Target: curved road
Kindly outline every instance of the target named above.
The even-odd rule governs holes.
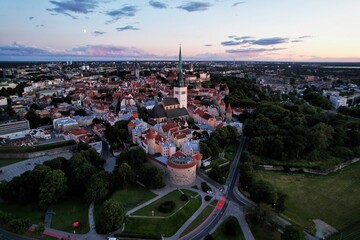
[[[219,221],[223,216],[228,206],[230,201],[233,201],[241,206],[245,206],[248,202],[241,199],[234,195],[234,191],[233,190],[236,184],[237,180],[238,172],[239,174],[238,168],[240,164],[240,158],[247,140],[247,138],[243,136],[240,141],[240,143],[235,156],[233,163],[231,165],[228,177],[224,187],[225,189],[223,197],[226,199],[224,204],[221,209],[216,210],[215,214],[208,218],[206,223],[202,227],[199,231],[190,233],[182,239],[201,239],[208,235],[211,230],[215,228],[215,227]]]

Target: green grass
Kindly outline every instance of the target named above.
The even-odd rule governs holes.
[[[181,235],[182,236],[184,236],[189,233],[197,227],[202,223],[203,223],[206,218],[211,214],[215,207],[210,205],[208,205],[192,222],[185,230]]]
[[[216,230],[212,235],[213,236],[215,240],[224,240],[222,239],[231,240],[245,240],[245,239],[242,232],[239,224],[237,224],[237,228],[239,229],[236,233],[236,234],[232,236],[227,234],[226,235],[225,226],[225,222],[223,222]],[[232,216],[228,218],[225,221],[232,218],[234,219],[238,222],[235,217]]]
[[[53,215],[51,227],[55,229],[61,230],[63,231],[72,233],[74,229],[73,230],[72,224],[75,220],[80,222],[80,227],[76,229],[76,233],[87,233],[89,230],[88,212],[89,206],[83,199],[79,198],[71,197],[56,205],[51,208],[55,214]]]
[[[40,209],[37,203],[21,204],[14,202],[4,202],[0,203],[0,210],[7,213],[11,213],[14,217],[19,218],[25,218],[23,219],[29,218],[30,222],[36,224],[43,221],[42,217],[42,213],[43,213]]]
[[[225,158],[230,161],[234,161],[233,160],[235,156],[238,145],[238,143],[232,143],[225,147]]]
[[[171,236],[176,233],[176,232],[194,213],[200,206],[202,201],[200,195],[198,197],[191,199],[189,203],[183,208],[170,217],[166,218],[141,218],[127,217],[125,224],[125,228],[124,233],[127,235],[137,235],[153,237],[159,237],[163,234],[167,237]]]
[[[197,194],[198,193],[192,191],[186,190],[175,190],[161,198],[154,202],[146,206],[131,214],[131,215],[138,216],[158,216],[165,217],[169,216],[185,205],[188,202],[182,201],[181,202],[180,196],[184,193],[188,195],[189,196],[196,196]],[[162,213],[158,211],[158,207],[165,201],[171,201],[175,202],[176,207],[175,208],[172,212],[168,213]],[[152,215],[152,211],[154,211],[154,215]]]
[[[311,227],[312,219],[321,219],[335,228],[340,231],[358,222],[360,217],[360,186],[359,182],[360,176],[360,163],[356,163],[336,173],[331,174],[327,176],[321,176],[301,174],[264,171],[255,171],[256,179],[263,179],[272,183],[278,189],[284,192],[289,196],[285,204],[286,208],[283,214],[292,221],[303,227]]]
[[[13,164],[19,162],[26,160],[27,159],[21,158],[0,158],[0,167],[2,167]]]
[[[218,158],[216,159],[211,160],[210,165],[206,168],[211,168],[215,166],[218,166],[224,163],[229,162],[227,160]]]
[[[281,238],[281,234],[277,231],[272,231],[270,226],[266,224],[255,224],[249,216],[250,215],[246,215],[246,220],[255,239],[256,240],[280,240]]]
[[[153,193],[145,188],[139,185],[130,185],[114,192],[110,198],[115,200],[121,203],[124,207],[126,212],[139,205],[157,196],[157,195]]]
[[[328,239],[331,240],[359,240],[360,238],[360,221],[346,228],[342,231],[335,234]]]

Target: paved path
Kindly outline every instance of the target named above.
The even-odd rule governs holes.
[[[45,214],[44,225],[45,228],[49,228],[51,227],[52,217],[54,213],[53,210],[49,209],[50,210],[47,210]]]

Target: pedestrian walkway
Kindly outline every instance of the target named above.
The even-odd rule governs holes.
[[[52,217],[54,213],[52,209],[48,209],[45,214],[44,225],[45,228],[51,228]]]

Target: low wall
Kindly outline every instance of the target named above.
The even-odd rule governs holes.
[[[354,159],[340,164],[325,170],[321,171],[308,168],[298,168],[292,167],[287,169],[291,172],[302,172],[311,174],[322,175],[327,175],[330,173],[332,173],[342,169],[352,164],[360,161],[360,158],[354,158]],[[281,166],[269,165],[256,165],[259,167],[264,170],[275,171],[285,171],[285,167]]]
[[[77,145],[76,144],[74,145],[67,146],[56,148],[54,148],[46,150],[34,152],[24,153],[0,153],[0,159],[3,158],[23,158],[25,159],[30,158],[34,158],[43,156],[48,155],[52,155],[68,151],[76,150],[77,149]]]

